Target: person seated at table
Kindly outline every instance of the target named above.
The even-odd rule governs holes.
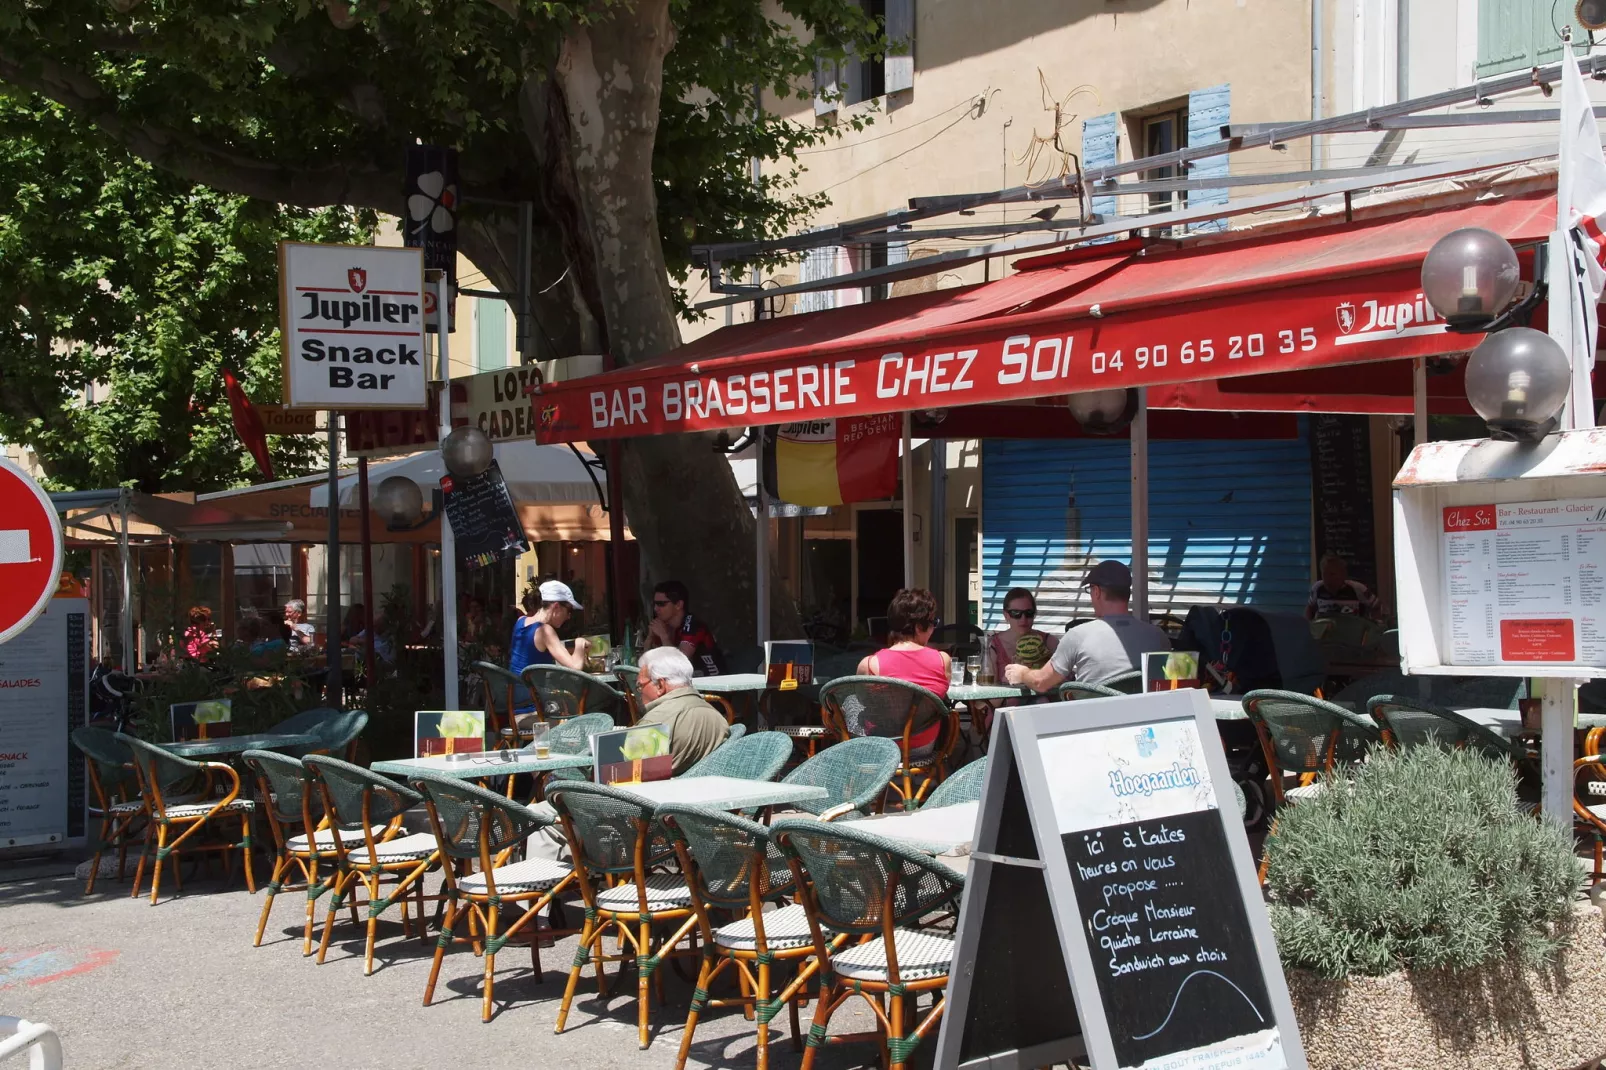
[[[195,605],[188,613],[188,625],[183,634],[185,656],[191,660],[198,661],[208,661],[217,650],[217,631],[214,625],[210,609],[203,605]]]
[[[381,608],[374,613],[373,621],[374,631],[374,649],[376,659],[390,665],[395,664],[396,658],[395,645],[388,633],[386,612]],[[351,639],[350,645],[360,653],[365,650],[368,637],[367,630],[359,630]]]
[[[1311,587],[1305,613],[1308,620],[1344,616],[1357,616],[1367,619],[1378,619],[1379,604],[1376,596],[1363,584],[1347,577],[1347,562],[1339,554],[1329,553],[1323,556],[1320,565],[1321,579]]]
[[[1066,632],[1046,665],[1035,669],[1015,662],[1004,667],[1004,681],[1013,686],[1026,686],[1037,692],[1050,692],[1069,679],[1097,684],[1140,667],[1141,654],[1172,650],[1172,644],[1164,632],[1150,622],[1134,618],[1129,609],[1132,579],[1129,567],[1120,561],[1104,560],[1090,569],[1082,584],[1088,591],[1096,618]]]
[[[694,671],[692,661],[676,647],[662,646],[642,653],[636,684],[644,705],[638,724],[662,725],[669,733],[673,775],[679,775],[703,759],[724,743],[728,733],[726,718],[693,689]]]
[[[698,676],[722,675],[725,671],[724,655],[708,625],[689,612],[689,591],[679,580],[666,580],[655,586],[653,594],[653,613],[644,647],[648,650],[664,647],[676,647],[690,659]]]
[[[283,620],[288,630],[287,643],[293,649],[312,648],[315,644],[315,628],[307,619],[306,603],[300,599],[292,599],[285,604],[283,611]]]
[[[526,592],[521,601],[525,614],[515,619],[509,654],[509,670],[520,676],[529,665],[556,665],[575,670],[584,670],[588,643],[584,637],[575,638],[572,651],[560,637],[559,630],[570,620],[573,610],[582,609],[569,585],[557,580],[546,580],[535,590]],[[515,689],[514,715],[529,715],[535,712],[534,697],[522,686]]]
[[[1057,638],[1034,627],[1036,615],[1035,594],[1028,589],[1018,586],[1009,590],[1004,597],[1005,628],[989,636],[994,666],[1020,664],[1032,669],[1043,668],[1058,645]]]
[[[281,633],[283,622],[274,622],[272,631],[269,630],[269,622],[253,611],[246,614],[241,618],[238,629],[238,642],[245,647],[250,656],[259,663],[277,658],[282,658],[289,646]]]
[[[928,645],[937,623],[938,607],[934,595],[926,589],[900,589],[887,606],[888,646],[860,661],[856,671],[860,675],[886,676],[918,685],[946,700],[950,682],[951,656]],[[910,756],[919,761],[935,747],[943,722],[938,720],[913,733],[909,738]],[[860,716],[860,725],[866,735],[900,735],[904,725],[876,725]]]

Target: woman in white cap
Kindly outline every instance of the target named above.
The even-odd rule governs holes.
[[[588,641],[584,637],[576,638],[572,651],[560,637],[559,631],[570,618],[572,610],[582,609],[569,586],[561,581],[549,580],[540,584],[538,592],[527,592],[521,602],[526,613],[515,622],[510,649],[509,669],[519,675],[527,665],[557,664],[570,669],[584,669]],[[516,712],[525,713],[533,710],[533,700],[522,696],[524,703]]]

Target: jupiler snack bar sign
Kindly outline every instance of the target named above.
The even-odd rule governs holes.
[[[428,378],[425,351],[423,259],[421,249],[285,242],[279,245],[281,330],[283,343],[285,409],[398,409],[426,407]]]

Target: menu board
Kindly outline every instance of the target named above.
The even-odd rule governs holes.
[[[504,558],[521,554],[529,549],[527,538],[497,462],[493,460],[485,472],[469,477],[443,476],[444,507],[451,527],[459,560],[465,568],[479,568]]]
[[[1447,650],[1442,654],[1449,665],[1559,664],[1606,665],[1606,498],[1597,498],[1445,507],[1442,512],[1441,547]]]
[[[1225,830],[1195,724],[1188,720],[1065,734],[1038,741],[1045,767],[1054,771],[1049,790],[1113,1047],[1120,1067],[1166,1066],[1283,1068],[1287,1065],[1240,888],[1227,848]]]
[[[84,835],[84,777],[81,761],[75,760],[69,746],[70,731],[84,724],[87,710],[87,602],[82,599],[56,597],[27,629],[0,646],[0,848],[63,842]]]
[[[1314,529],[1317,560],[1330,553],[1345,559],[1350,576],[1375,589],[1377,577],[1369,420],[1365,415],[1333,414],[1314,414],[1310,417]]]

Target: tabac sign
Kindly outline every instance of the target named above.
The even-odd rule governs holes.
[[[424,288],[422,254],[419,249],[286,242],[279,245],[281,330],[283,343],[285,409],[397,409],[426,407],[427,373],[424,355]]]

